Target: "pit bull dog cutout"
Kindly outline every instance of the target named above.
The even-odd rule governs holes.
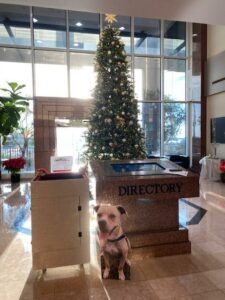
[[[110,269],[110,256],[119,256],[118,275],[119,280],[125,280],[124,270],[124,266],[126,262],[130,267],[130,263],[128,259],[128,254],[130,247],[130,243],[128,239],[124,233],[122,229],[121,222],[121,216],[126,213],[125,209],[121,206],[102,205],[94,206],[94,209],[97,214],[97,218],[99,230],[98,236],[100,249],[104,259],[105,267],[103,274],[103,278],[105,279],[109,277]]]

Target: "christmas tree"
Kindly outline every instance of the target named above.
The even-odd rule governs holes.
[[[145,157],[144,144],[144,137],[137,118],[138,113],[137,102],[134,98],[134,89],[129,72],[126,52],[124,49],[124,45],[119,36],[119,30],[110,26],[110,24],[102,31],[98,46],[95,61],[95,66],[97,73],[97,81],[94,93],[94,104],[90,115],[90,119],[87,137],[87,155],[89,159],[135,159]],[[108,15],[106,19],[110,22],[114,21],[114,16]]]

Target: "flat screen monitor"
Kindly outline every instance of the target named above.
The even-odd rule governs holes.
[[[225,117],[222,117],[218,118],[212,118],[211,121],[211,143],[219,143],[224,144],[225,142]]]
[[[113,163],[115,164],[111,164],[111,166],[115,172],[123,173],[130,172],[150,171],[155,171],[164,170],[166,169],[157,163],[131,163],[133,164],[127,163]]]

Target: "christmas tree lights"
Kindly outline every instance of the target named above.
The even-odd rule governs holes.
[[[134,98],[134,90],[129,71],[129,67],[126,54],[123,43],[119,37],[119,30],[108,25],[102,32],[98,46],[95,61],[95,67],[97,74],[97,81],[94,93],[94,102],[90,117],[89,126],[87,136],[87,157],[90,159],[104,160],[108,159],[112,160],[117,159],[136,159],[145,157],[144,144],[144,136],[137,119],[138,115],[137,102]]]

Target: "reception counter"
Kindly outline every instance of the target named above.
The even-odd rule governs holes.
[[[159,256],[183,253],[189,253],[191,250],[191,244],[188,237],[188,229],[179,226],[179,214],[178,199],[185,197],[197,197],[199,194],[199,176],[191,172],[188,172],[170,161],[165,159],[148,159],[150,160],[128,161],[93,161],[91,164],[96,181],[96,198],[98,204],[123,205],[129,215],[124,221],[123,227],[130,239],[133,250],[133,256],[147,254],[151,256]]]

